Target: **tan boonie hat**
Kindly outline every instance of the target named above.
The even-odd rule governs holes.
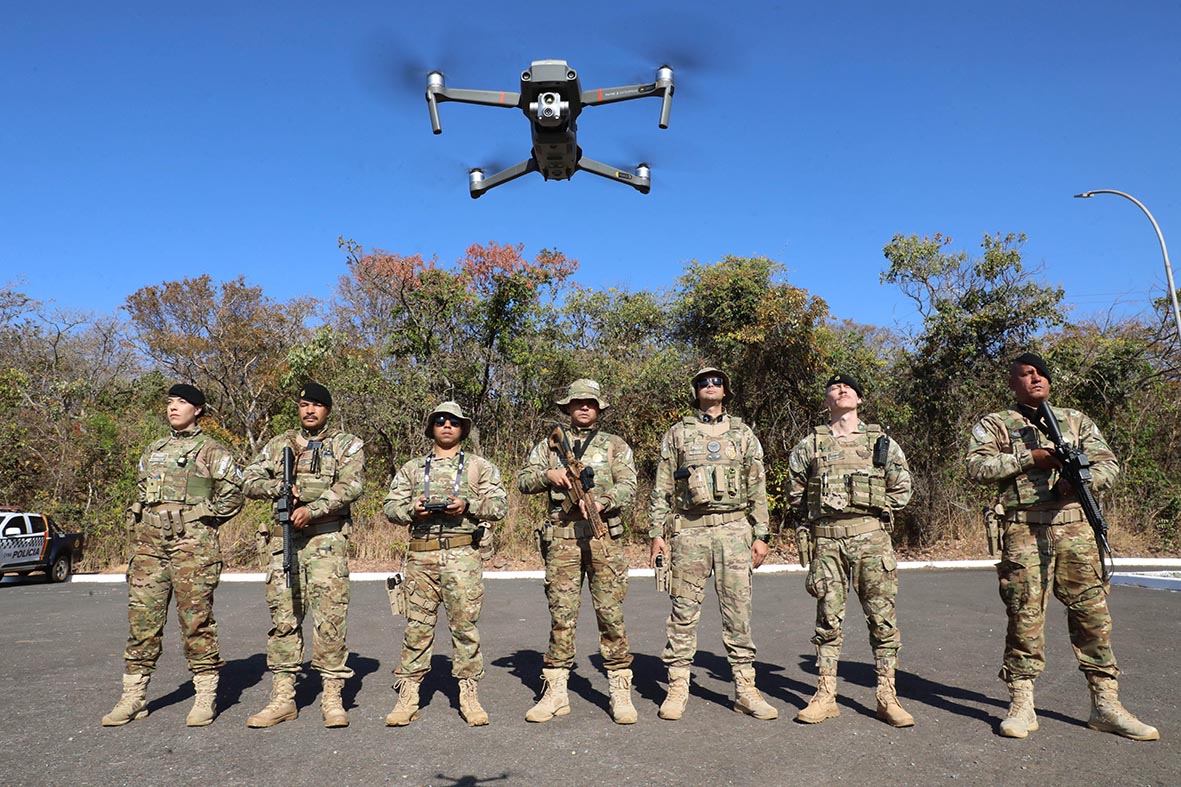
[[[561,410],[572,401],[580,399],[594,400],[601,411],[608,409],[610,405],[606,400],[602,398],[601,387],[594,379],[580,378],[571,383],[568,387],[565,396],[556,400],[555,403]]]
[[[450,415],[461,421],[461,437],[465,439],[470,431],[472,420],[465,416],[461,407],[456,401],[445,401],[434,408],[427,417],[425,425],[425,431],[426,437],[434,439],[433,430],[434,420],[437,415]]]
[[[706,367],[699,370],[691,379],[690,392],[690,404],[695,407],[698,405],[697,389],[694,384],[699,378],[716,376],[721,378],[723,382],[724,392],[723,402],[727,401],[731,398],[732,390],[729,377],[726,373],[719,369],[714,367]]]

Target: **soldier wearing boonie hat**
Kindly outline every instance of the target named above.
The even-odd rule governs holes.
[[[478,626],[484,592],[482,562],[492,556],[493,537],[490,523],[501,520],[508,512],[507,494],[496,465],[461,448],[473,425],[458,403],[449,400],[436,406],[426,418],[425,434],[433,442],[429,454],[405,462],[392,479],[382,510],[392,523],[408,525],[410,539],[404,565],[407,622],[405,628],[399,666],[395,670],[398,701],[385,720],[388,726],[406,726],[419,716],[419,686],[429,671],[439,606],[444,606],[454,646],[452,673],[459,683],[460,712],[470,727],[489,724],[489,716],[479,702],[477,686],[484,673]]]
[[[689,696],[690,669],[697,647],[696,632],[708,578],[712,572],[723,618],[723,640],[735,681],[735,710],[765,720],[777,718],[777,710],[763,699],[755,684],[754,660],[756,651],[751,634],[752,598],[751,571],[762,563],[768,553],[769,523],[762,445],[746,423],[725,411],[723,404],[731,398],[730,377],[717,367],[705,367],[691,377],[693,411],[674,424],[663,437],[650,508],[651,565],[660,554],[670,565],[672,610],[667,623],[668,640],[662,658],[668,668],[669,690],[658,714],[662,719],[681,719]]]
[[[631,698],[632,664],[622,607],[627,590],[627,560],[616,539],[623,534],[622,514],[630,505],[636,489],[636,471],[632,449],[621,437],[600,430],[599,418],[610,406],[596,381],[582,377],[572,382],[554,402],[571,421],[535,444],[518,476],[518,489],[524,493],[548,493],[548,519],[536,529],[546,570],[545,590],[551,616],[549,643],[543,661],[542,675],[545,686],[541,699],[526,713],[526,720],[540,723],[571,712],[566,683],[575,658],[575,637],[583,577],[587,577],[600,637],[600,650],[609,679],[610,692],[609,709],[615,723],[632,724],[638,717]],[[563,455],[559,455],[551,436],[564,453],[567,449],[594,474],[587,491],[608,531],[604,537],[595,537],[587,510],[573,506],[568,491],[571,483]]]
[[[313,617],[312,666],[322,678],[321,711],[325,727],[346,727],[349,722],[341,697],[344,681],[355,673],[347,666],[347,611],[350,595],[347,554],[352,505],[363,492],[364,468],[363,442],[357,437],[328,424],[334,401],[327,387],[311,381],[299,389],[297,403],[301,428],[289,430],[269,441],[245,471],[246,496],[275,501],[279,497],[283,474],[283,449],[290,446],[295,456],[295,480],[296,506],[291,515],[295,561],[291,586],[287,587],[283,566],[283,539],[277,527],[269,527],[260,534],[260,552],[267,565],[266,597],[273,622],[267,645],[267,665],[273,676],[271,699],[264,709],[246,719],[249,727],[269,727],[297,717],[295,678],[302,666],[303,652],[302,626],[306,611]]]
[[[120,726],[147,715],[146,690],[162,649],[162,638],[170,598],[175,595],[185,654],[193,679],[196,700],[186,720],[188,726],[208,726],[216,717],[216,696],[221,659],[213,608],[222,562],[217,528],[242,509],[242,473],[228,449],[202,431],[198,423],[206,407],[205,395],[193,385],[181,382],[169,388],[166,413],[171,435],[152,443],[139,461],[137,473],[137,499],[127,514],[136,546],[128,567],[129,633],[124,659],[123,693],[115,708],[101,719],[104,726]]]

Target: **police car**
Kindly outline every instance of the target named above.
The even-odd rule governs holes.
[[[45,571],[52,582],[64,582],[70,577],[83,552],[83,537],[81,533],[67,533],[48,516],[38,513],[25,512],[9,507],[0,507],[0,573],[15,573],[22,574],[38,571]]]

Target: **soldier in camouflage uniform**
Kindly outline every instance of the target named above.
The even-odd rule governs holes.
[[[395,671],[398,702],[386,719],[386,726],[406,726],[418,717],[420,684],[429,670],[439,605],[445,608],[452,637],[453,653],[453,674],[460,686],[460,712],[469,726],[487,725],[490,719],[478,700],[477,682],[485,675],[477,626],[484,597],[482,559],[492,555],[493,537],[489,523],[500,520],[508,513],[507,494],[497,467],[483,457],[465,452],[460,448],[472,425],[457,403],[448,401],[437,406],[426,418],[425,433],[434,443],[430,454],[406,462],[394,476],[382,510],[392,523],[408,525],[410,537],[405,566],[405,585],[407,617],[400,664]]]
[[[913,726],[914,718],[899,705],[895,690],[895,670],[901,642],[894,608],[898,588],[896,562],[890,534],[893,513],[906,505],[911,496],[911,478],[903,450],[876,425],[862,423],[857,416],[863,390],[852,376],[834,373],[826,383],[825,405],[829,415],[829,425],[817,427],[794,447],[789,457],[788,504],[795,518],[801,564],[809,567],[805,588],[817,599],[815,633],[811,640],[817,648],[818,686],[816,693],[795,718],[800,723],[817,723],[840,716],[836,701],[836,678],[850,577],[865,614],[877,675],[877,716],[895,727]]]
[[[244,472],[247,497],[278,501],[283,477],[283,449],[290,446],[296,458],[294,470],[295,507],[292,513],[294,564],[289,588],[283,570],[283,540],[280,528],[271,527],[260,533],[260,552],[267,563],[266,598],[273,624],[268,634],[267,665],[273,676],[271,699],[264,709],[246,720],[249,727],[269,727],[297,717],[294,682],[303,660],[302,624],[309,609],[313,620],[312,666],[322,677],[321,711],[325,727],[346,727],[349,721],[340,696],[345,680],[355,673],[347,666],[346,619],[350,591],[347,555],[351,505],[363,491],[364,465],[363,441],[328,424],[332,406],[331,393],[321,385],[309,382],[299,393],[297,408],[302,428],[290,430],[270,440]]]
[[[545,690],[540,700],[525,716],[528,721],[543,722],[570,712],[566,683],[575,658],[575,636],[583,576],[587,576],[600,636],[600,650],[609,675],[611,716],[616,723],[631,724],[638,719],[631,697],[632,663],[623,616],[623,605],[627,590],[627,560],[616,540],[623,534],[622,511],[630,505],[636,489],[636,471],[631,447],[620,437],[599,430],[598,416],[609,407],[596,380],[580,379],[570,384],[565,395],[554,403],[572,420],[562,431],[572,453],[593,471],[593,487],[588,491],[609,533],[596,539],[586,511],[570,504],[568,472],[547,437],[536,444],[518,475],[518,488],[525,494],[548,492],[548,520],[539,529],[539,539],[546,570],[545,589],[551,616],[551,632],[543,670]]]
[[[218,527],[242,508],[241,471],[226,448],[203,432],[198,423],[205,410],[205,396],[192,385],[178,384],[169,389],[166,416],[172,433],[150,445],[139,462],[137,472],[138,498],[129,511],[135,550],[127,571],[129,598],[129,635],[124,657],[123,694],[113,710],[102,718],[103,726],[120,726],[146,715],[146,689],[162,649],[162,639],[170,598],[174,594],[188,668],[194,673],[195,702],[186,720],[187,726],[206,726],[215,718],[219,669],[224,665],[220,655],[213,605],[222,565]]]
[[[778,711],[765,701],[755,685],[754,661],[756,650],[751,634],[752,598],[752,572],[768,555],[769,522],[762,446],[748,425],[723,410],[732,390],[727,374],[713,367],[701,369],[691,380],[693,411],[671,427],[662,440],[650,508],[651,562],[660,554],[669,565],[672,610],[667,623],[668,641],[662,657],[669,670],[669,690],[658,714],[662,719],[680,720],[688,698],[691,663],[698,647],[696,632],[708,577],[713,573],[723,624],[723,642],[733,671],[736,689],[735,710],[762,719],[777,719]]]
[[[1026,352],[1011,363],[1009,383],[1018,403],[1007,410],[987,415],[972,428],[967,457],[967,475],[974,481],[996,485],[1002,534],[1002,558],[997,566],[1000,594],[1007,610],[1008,624],[1001,678],[1007,685],[1012,703],[1000,727],[1001,736],[1021,738],[1038,729],[1032,686],[1044,667],[1044,629],[1046,605],[1050,591],[1066,606],[1069,633],[1074,652],[1091,690],[1092,710],[1087,726],[1136,740],[1158,740],[1159,730],[1138,720],[1119,703],[1117,678],[1120,673],[1110,643],[1112,623],[1107,604],[1108,583],[1103,581],[1099,554],[1093,532],[1069,483],[1059,475],[1060,463],[1053,453],[1053,444],[1039,428],[1038,406],[1050,397],[1051,377],[1043,358]],[[1111,486],[1118,473],[1118,461],[1092,420],[1076,409],[1052,408],[1064,439],[1080,448],[1090,460],[1090,472],[1096,491]]]

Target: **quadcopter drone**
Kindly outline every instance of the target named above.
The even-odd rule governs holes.
[[[646,195],[651,187],[650,166],[646,163],[639,163],[633,171],[625,171],[584,157],[576,139],[577,118],[584,107],[657,96],[662,98],[659,128],[667,129],[674,90],[672,67],[666,65],[659,67],[653,83],[605,88],[583,91],[576,71],[563,60],[536,60],[520,76],[520,92],[456,89],[446,88],[442,72],[432,71],[427,76],[426,96],[433,133],[437,135],[442,132],[437,104],[446,101],[519,109],[531,120],[533,146],[530,159],[488,176],[479,167],[469,170],[470,195],[474,199],[491,189],[532,172],[540,172],[546,180],[568,180],[580,169],[629,186]]]

